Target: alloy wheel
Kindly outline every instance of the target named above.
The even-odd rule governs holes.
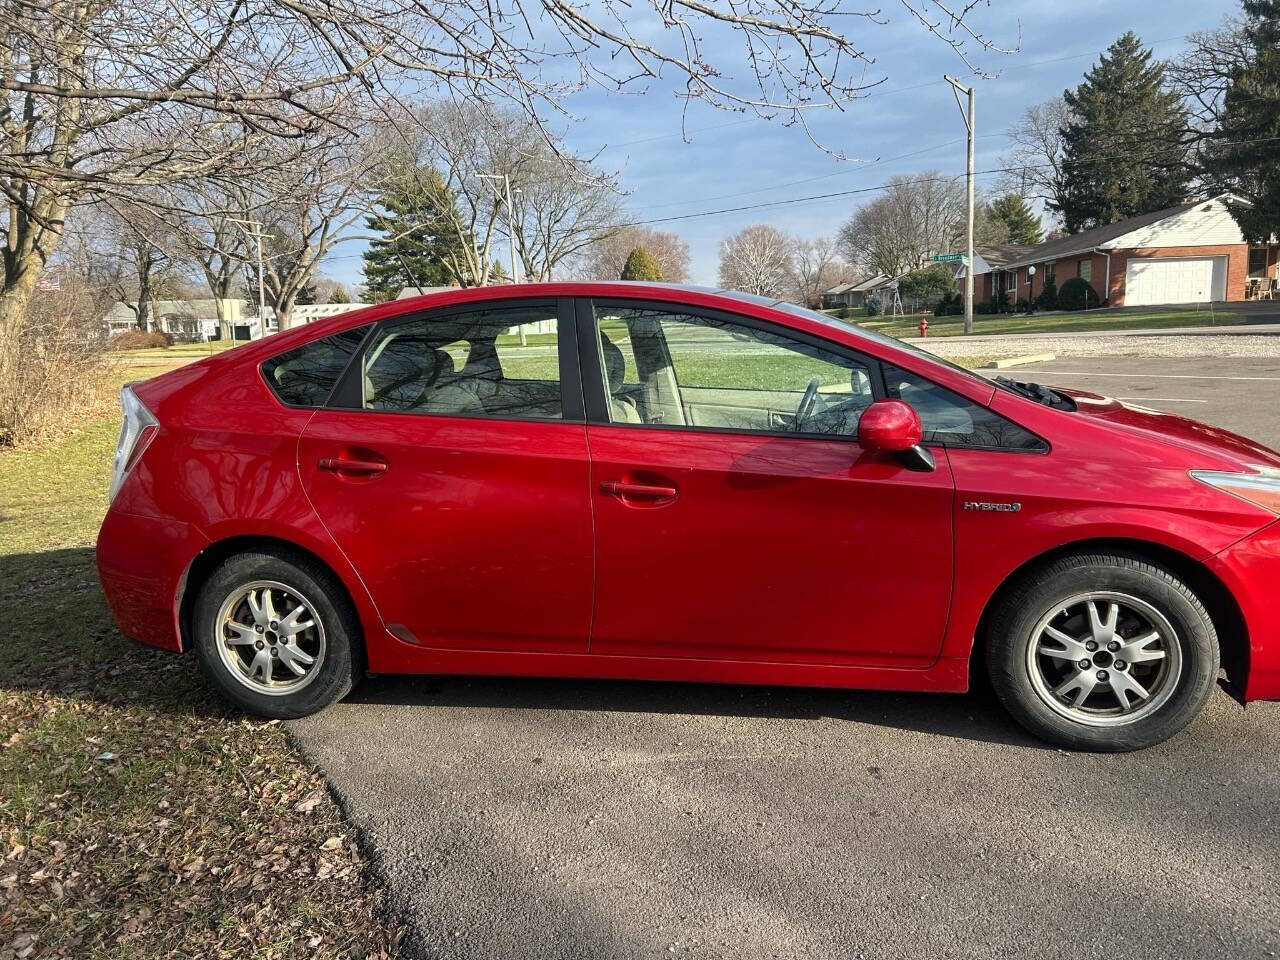
[[[1058,714],[1078,723],[1094,726],[1114,726],[1131,723],[1158,710],[1173,695],[1182,672],[1182,649],[1176,631],[1165,615],[1145,601],[1124,593],[1101,591],[1075,595],[1053,606],[1032,629],[1026,653],[1026,664],[1033,687],[1042,701]]]
[[[320,671],[326,648],[324,627],[314,605],[295,589],[277,581],[254,581],[236,589],[222,604],[216,619],[216,633],[220,658],[233,678],[255,692],[275,696],[294,693],[310,684]]]

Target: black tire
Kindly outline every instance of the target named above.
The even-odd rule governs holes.
[[[1006,709],[1022,726],[1041,739],[1068,749],[1120,753],[1145,748],[1173,737],[1199,715],[1213,688],[1219,669],[1219,642],[1213,622],[1199,598],[1172,572],[1147,560],[1122,554],[1083,554],[1063,557],[1021,578],[1001,599],[988,624],[986,653],[989,681]],[[1119,595],[1139,602],[1128,610],[1131,624],[1141,623],[1143,604],[1166,622],[1174,634],[1165,650],[1164,662],[1137,665],[1152,672],[1151,700],[1145,702],[1132,693],[1112,693],[1113,671],[1106,663],[1067,662],[1067,644],[1060,644],[1064,652],[1040,657],[1029,652],[1039,640],[1039,626],[1057,615],[1065,633],[1072,610],[1089,612],[1077,598],[1094,593]],[[1111,677],[1092,694],[1076,690],[1055,699],[1051,683],[1065,677],[1067,685],[1076,667],[1096,678]],[[1138,716],[1126,722],[1119,699],[1123,698]],[[1113,716],[1088,704],[1109,702],[1114,697]],[[1136,665],[1118,661],[1117,665],[1137,677]],[[1092,725],[1079,717],[1083,712],[1096,724],[1100,715],[1108,726]],[[1045,673],[1061,668],[1061,675],[1045,679]],[[1063,607],[1076,598],[1081,607]],[[1130,632],[1139,634],[1146,628],[1134,627]],[[1059,642],[1051,639],[1047,642],[1057,650]],[[1041,669],[1040,680],[1031,674]]]
[[[316,713],[347,695],[360,677],[363,651],[359,622],[343,588],[331,572],[315,560],[281,551],[264,550],[233,555],[218,566],[202,586],[194,606],[193,634],[195,651],[206,674],[224,697],[248,713],[272,719],[291,719]],[[267,582],[283,585],[286,603],[290,596],[304,598],[316,616],[322,633],[306,632],[300,636],[312,638],[311,654],[318,654],[306,673],[311,677],[300,689],[278,693],[263,693],[250,682],[237,677],[234,666],[220,653],[222,607],[252,584]],[[271,668],[287,683],[294,682],[282,665]],[[246,646],[243,653],[237,648],[227,655],[248,658],[254,652]]]

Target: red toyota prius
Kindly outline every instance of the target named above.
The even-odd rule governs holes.
[[[366,672],[600,677],[962,692],[984,671],[1011,715],[1040,738],[1073,748],[1121,752],[1168,739],[1197,715],[1218,679],[1241,701],[1280,698],[1280,625],[1274,598],[1280,579],[1280,453],[1218,428],[1088,394],[975,375],[906,345],[793,306],[730,292],[627,283],[553,284],[461,290],[381,305],[301,327],[125,388],[109,510],[97,541],[100,576],[119,629],[148,645],[195,653],[215,686],[246,711],[275,718],[308,715],[343,697]]]

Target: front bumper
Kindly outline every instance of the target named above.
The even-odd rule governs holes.
[[[1244,619],[1248,641],[1248,655],[1243,683],[1236,677],[1231,677],[1243,701],[1280,699],[1280,521],[1276,521],[1219,553],[1208,561],[1208,566],[1222,580],[1236,600]]]
[[[182,650],[177,600],[183,577],[192,558],[208,545],[208,540],[196,527],[178,521],[133,515],[110,509],[97,536],[97,560],[100,579],[113,617],[122,634],[148,645],[174,651]]]

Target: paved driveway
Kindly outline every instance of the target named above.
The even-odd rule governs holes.
[[[1238,706],[1216,693],[1204,715],[1173,743],[1123,757],[1064,754],[1025,737],[985,695],[936,696],[715,686],[484,678],[380,679],[367,682],[351,700],[291,727],[303,750],[322,767],[378,851],[395,900],[414,923],[416,948],[426,956],[492,958],[784,957],[863,958],[1006,957],[1269,957],[1280,953],[1280,705]],[[1130,358],[1021,368],[1019,375],[1128,396],[1280,443],[1280,361],[1138,362]],[[1253,380],[1175,380],[1229,375]]]

